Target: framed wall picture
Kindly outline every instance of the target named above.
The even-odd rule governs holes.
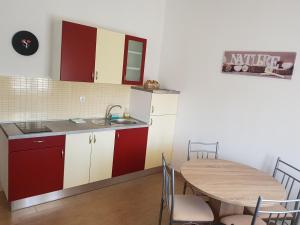
[[[296,56],[296,52],[269,52],[247,51],[225,51],[223,59],[222,71],[223,73],[236,74],[248,75],[253,76],[268,77],[284,79],[291,79],[293,74],[294,67]]]

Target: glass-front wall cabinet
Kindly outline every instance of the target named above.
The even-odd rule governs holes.
[[[147,40],[145,39],[140,38],[128,35],[126,35],[125,40],[124,58],[123,71],[123,78],[122,83],[124,84],[137,85],[142,85],[143,83],[144,72],[145,60],[146,46]]]

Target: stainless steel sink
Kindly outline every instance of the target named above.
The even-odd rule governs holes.
[[[110,119],[112,120],[106,119],[101,118],[99,119],[95,119],[89,120],[89,122],[98,126],[105,127],[121,125],[129,125],[136,124],[139,123],[135,120],[130,118],[128,119],[122,118],[114,119]]]
[[[105,119],[95,119],[91,120],[91,123],[98,125],[107,125],[108,123],[109,122]]]
[[[136,121],[132,119],[118,118],[120,119],[114,119],[110,120],[110,123],[113,124],[128,124],[126,125],[131,124],[137,124],[137,121]]]

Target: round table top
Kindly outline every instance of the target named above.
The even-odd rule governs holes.
[[[198,160],[193,160],[185,162],[181,167],[181,173],[187,182],[209,197],[234,205],[250,207],[255,207],[259,196],[261,196],[265,199],[276,200],[284,200],[286,196],[286,192],[283,186],[271,176],[263,172],[251,167],[231,161],[211,159],[200,159]]]

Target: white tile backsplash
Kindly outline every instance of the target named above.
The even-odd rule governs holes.
[[[107,106],[111,104],[119,104],[123,106],[123,109],[129,107],[129,102],[130,86],[121,85],[105,84],[74,82],[56,81],[43,78],[9,77],[0,76],[0,122],[9,121],[51,120],[60,119],[67,119],[77,117],[85,118],[92,117],[104,117]],[[85,96],[85,103],[80,103],[80,96]]]

